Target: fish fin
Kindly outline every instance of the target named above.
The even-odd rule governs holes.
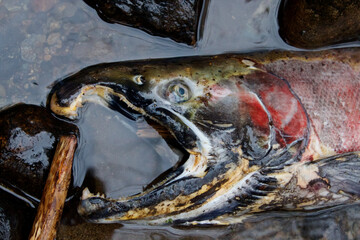
[[[335,193],[343,192],[348,194],[353,195],[360,197],[360,152],[352,152],[333,156],[323,159],[318,160],[313,162],[309,162],[308,164],[316,164],[318,168],[318,173],[320,177],[327,181],[330,187],[329,190]]]

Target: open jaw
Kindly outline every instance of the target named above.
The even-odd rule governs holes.
[[[78,118],[78,109],[82,107],[85,102],[97,102],[116,110],[135,120],[139,114],[157,122],[167,128],[184,150],[188,152],[189,159],[163,174],[157,183],[138,194],[118,199],[108,199],[100,195],[93,195],[85,188],[78,210],[82,216],[90,221],[104,223],[128,221],[142,222],[150,224],[161,224],[170,223],[179,224],[200,222],[204,223],[219,224],[227,223],[223,220],[218,222],[218,218],[235,215],[239,212],[244,212],[251,205],[277,188],[276,178],[260,174],[258,165],[249,166],[249,160],[242,157],[242,152],[240,148],[220,149],[218,145],[214,146],[214,140],[193,121],[179,110],[168,104],[163,104],[148,92],[137,89],[133,91],[122,84],[116,84],[103,82],[97,83],[79,84],[74,88],[71,78],[59,82],[50,95],[49,102],[50,109],[58,115],[74,119]],[[221,128],[227,128],[226,124],[218,124]]]

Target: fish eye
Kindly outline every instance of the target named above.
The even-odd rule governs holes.
[[[168,85],[165,95],[165,96],[170,102],[177,103],[181,103],[187,101],[191,98],[191,94],[189,88],[184,84],[179,82],[175,82]]]

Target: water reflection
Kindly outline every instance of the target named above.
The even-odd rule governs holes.
[[[291,47],[284,44],[282,40],[277,35],[277,22],[276,18],[279,1],[277,0],[262,1],[258,0],[247,1],[241,0],[233,0],[224,4],[220,1],[211,1],[208,10],[207,17],[204,28],[203,38],[199,44],[200,53],[212,54],[228,52],[244,52],[263,49],[267,49],[282,48],[291,49]]]
[[[140,191],[157,176],[175,164],[181,156],[174,153],[162,137],[142,119],[136,122],[128,119],[118,113],[98,105],[89,105],[85,111],[79,123],[81,135],[79,156],[78,154],[75,160],[74,177],[77,180],[76,185],[81,185],[87,169],[91,170],[91,174],[104,184],[104,189],[90,189],[94,192],[104,192],[107,196],[115,198],[136,193]],[[139,138],[139,134],[144,137]]]

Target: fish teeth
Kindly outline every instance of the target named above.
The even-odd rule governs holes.
[[[106,198],[106,197],[104,193],[102,194],[98,193],[97,196],[102,198]]]
[[[93,193],[92,195],[88,188],[85,188],[82,193],[82,195],[81,199],[83,200],[89,198],[93,196]]]
[[[104,193],[102,194],[99,192],[94,196],[97,197],[105,198],[105,194]]]
[[[101,195],[99,191],[96,195],[91,193],[88,188],[85,188],[82,193],[81,201],[82,200],[83,200],[93,197],[97,197],[106,198],[105,194],[104,193],[102,194]]]

